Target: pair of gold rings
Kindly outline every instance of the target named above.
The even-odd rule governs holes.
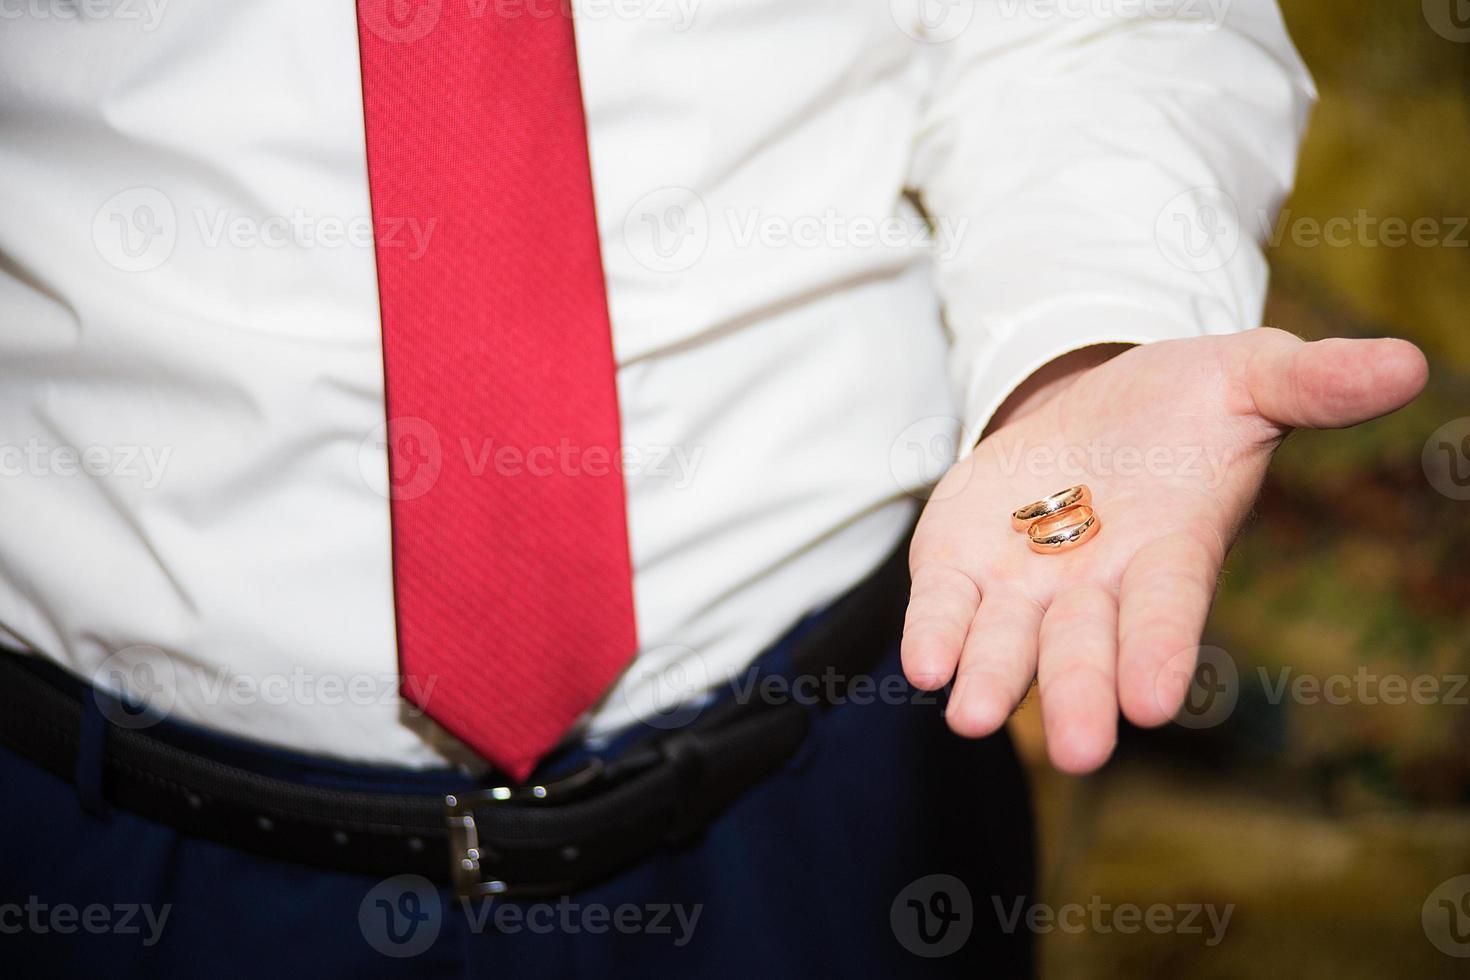
[[[1088,485],[1076,485],[1024,506],[1013,512],[1011,520],[1013,529],[1027,534],[1030,550],[1039,554],[1054,554],[1070,550],[1088,541],[1098,533],[1101,523],[1092,506],[1092,496]]]

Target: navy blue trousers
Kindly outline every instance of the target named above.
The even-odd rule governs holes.
[[[1011,746],[1003,736],[969,742],[949,734],[941,715],[942,695],[864,696],[857,690],[848,702],[816,715],[809,739],[789,764],[745,795],[690,845],[653,856],[613,879],[557,900],[461,902],[420,878],[379,879],[288,864],[186,836],[122,810],[82,806],[77,788],[0,747],[0,963],[16,977],[573,977],[905,977],[909,976],[1020,977],[1032,974],[1030,938],[1024,928],[1007,930],[1008,912],[1033,894],[1033,847],[1025,784]],[[422,773],[344,765],[217,739],[221,752],[263,770],[334,785],[439,792],[465,782],[454,772]],[[898,671],[896,650],[874,675],[878,690]]]

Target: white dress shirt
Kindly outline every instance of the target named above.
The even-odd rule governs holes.
[[[887,554],[916,512],[916,491],[974,439],[1011,389],[1044,362],[1079,346],[1232,331],[1259,325],[1267,272],[1256,238],[1288,187],[1313,90],[1271,0],[577,0],[577,34],[620,389],[640,655],[587,722],[596,737],[736,673],[805,613],[842,593]],[[0,636],[102,684],[128,686],[178,717],[249,738],[328,755],[425,767],[462,759],[463,749],[398,699],[379,326],[354,4],[269,0],[0,0]],[[428,0],[395,8],[375,3],[375,25],[407,44],[453,2],[489,16],[543,16],[554,0]],[[375,230],[403,249],[432,246],[432,216],[389,216]],[[517,462],[490,442],[440,446],[485,466],[580,465],[574,455]]]

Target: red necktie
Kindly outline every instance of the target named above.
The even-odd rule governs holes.
[[[583,711],[602,696],[636,649],[615,377],[572,24],[560,3],[503,17],[495,4],[360,0],[358,8],[368,166],[374,219],[384,350],[397,626],[406,697],[513,778],[522,781]],[[402,228],[410,218],[429,234],[425,251]]]

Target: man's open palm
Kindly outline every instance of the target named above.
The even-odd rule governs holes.
[[[1037,678],[1050,758],[1062,770],[1085,773],[1101,765],[1113,750],[1119,709],[1133,723],[1152,727],[1173,718],[1187,692],[1197,647],[1225,553],[1256,498],[1273,451],[1293,427],[1330,428],[1354,425],[1402,407],[1422,389],[1428,369],[1416,347],[1400,340],[1326,340],[1308,344],[1280,330],[1258,329],[1230,336],[1194,338],[1135,347],[1081,374],[1042,406],[990,434],[943,478],[921,517],[911,550],[913,586],[901,652],[909,681],[927,690],[955,681],[946,717],[957,734],[985,736],[1002,725]],[[1077,482],[1089,484],[1103,529],[1095,538],[1066,553],[1037,555],[1009,523],[1011,510]]]

